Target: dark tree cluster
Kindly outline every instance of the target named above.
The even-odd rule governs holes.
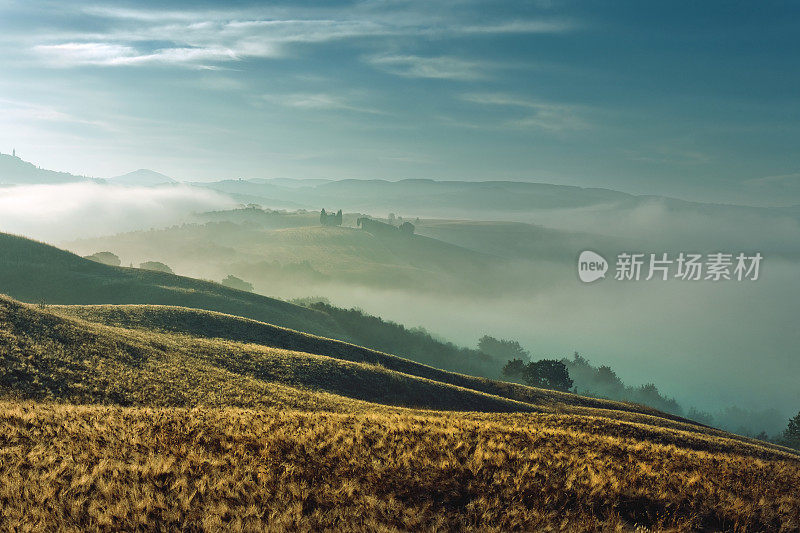
[[[377,235],[395,235],[399,234],[409,236],[414,234],[415,226],[409,222],[404,222],[399,226],[395,226],[392,224],[383,222],[366,217],[361,217],[357,219],[357,225],[367,232]]]
[[[796,416],[790,419],[787,427],[783,434],[782,442],[787,446],[800,450],[800,411]]]
[[[333,213],[328,214],[324,208],[320,211],[320,221],[321,225],[326,226],[342,226],[342,209],[338,210],[335,214]]]
[[[503,375],[508,378],[521,380],[530,386],[535,387],[568,392],[573,388],[573,382],[565,365],[562,361],[547,359],[526,363],[521,359],[512,359],[503,367]]]
[[[526,360],[529,359],[529,353],[522,347],[518,341],[499,339],[485,335],[479,339],[478,345],[479,350],[495,357],[501,360],[522,359]]]

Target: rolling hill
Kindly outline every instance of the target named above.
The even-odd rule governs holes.
[[[110,178],[107,181],[112,184],[131,186],[154,186],[166,184],[174,184],[179,183],[174,179],[161,173],[146,169],[141,169],[122,175]]]
[[[793,531],[800,525],[800,501],[795,490],[800,474],[800,455],[780,447],[735,436],[640,407],[485,380],[444,372],[385,354],[233,316],[172,307],[122,306],[35,306],[0,297],[0,425],[0,501],[4,502],[0,523],[6,530],[32,524],[41,529],[177,528],[191,530],[331,529],[342,530],[607,530],[612,529]]]
[[[45,302],[49,304],[156,304],[188,307],[226,313],[372,347],[379,350],[390,351],[453,370],[483,375],[496,375],[502,363],[484,354],[452,345],[370,317],[363,317],[355,322],[351,319],[341,320],[324,311],[291,304],[283,301],[229,288],[220,284],[149,270],[109,266],[92,261],[48,245],[20,237],[0,233],[0,292],[27,302]]]
[[[0,291],[20,300],[31,302],[45,301],[55,304],[88,304],[137,303],[177,305],[218,311],[265,321],[314,333],[336,336],[341,333],[334,322],[324,314],[278,300],[228,288],[219,284],[158,272],[139,269],[108,266],[85,259],[57,248],[22,237],[0,233]]]
[[[538,208],[568,208],[627,201],[634,196],[611,190],[527,182],[501,181],[468,182],[464,181],[439,181],[427,179],[409,179],[396,181],[346,179],[331,181],[296,180],[291,187],[286,181],[264,180],[229,180],[195,184],[231,194],[245,194],[256,201],[260,197],[264,206],[270,201],[294,202],[308,208],[334,204],[348,210],[395,211],[399,210],[410,214],[430,216],[437,212],[458,217],[471,210],[481,213],[527,211]]]
[[[64,172],[60,172],[42,169],[28,162],[21,159],[20,157],[7,154],[0,154],[0,184],[7,185],[55,184],[71,183],[76,182],[87,181],[88,178],[77,176]]]
[[[290,293],[300,285],[343,284],[385,289],[389,288],[433,292],[462,291],[472,293],[490,293],[510,284],[503,275],[490,275],[503,268],[504,262],[498,257],[421,235],[377,235],[355,228],[355,216],[349,214],[344,220],[350,227],[324,227],[319,225],[319,215],[310,213],[285,214],[254,209],[242,209],[203,215],[210,221],[199,224],[185,224],[162,229],[134,232],[69,242],[64,245],[84,256],[102,250],[111,250],[123,259],[123,264],[157,258],[180,272],[196,277],[219,279],[231,274],[253,283],[257,292],[291,297],[308,295]]]

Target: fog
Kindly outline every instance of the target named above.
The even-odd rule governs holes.
[[[800,311],[797,289],[800,263],[781,260],[769,261],[761,280],[736,282],[617,282],[611,279],[588,285],[576,281],[572,264],[559,279],[537,293],[494,299],[453,296],[447,298],[404,291],[384,291],[346,286],[323,286],[306,289],[328,296],[334,305],[358,308],[411,327],[420,326],[447,339],[473,348],[482,334],[519,340],[535,359],[569,357],[576,350],[596,365],[609,364],[626,383],[634,385],[654,382],[665,395],[675,397],[684,406],[713,411],[734,405],[749,409],[775,408],[788,419],[800,409],[800,388],[796,382],[800,372],[800,332],[795,324]],[[777,432],[783,427],[763,427],[769,432]]]
[[[433,291],[390,288],[381,281],[368,286],[341,270],[349,267],[386,269],[386,280],[395,279],[384,255],[375,256],[376,250],[325,240],[324,233],[315,232],[313,243],[270,239],[252,222],[215,225],[209,234],[187,227],[151,233],[121,235],[78,243],[75,239],[109,235],[137,229],[162,228],[185,221],[191,212],[233,208],[236,202],[217,192],[185,186],[130,188],[84,183],[65,185],[0,188],[0,220],[3,230],[57,243],[73,242],[67,247],[83,254],[106,250],[117,253],[125,264],[151,260],[166,261],[178,274],[215,279],[234,274],[253,283],[258,293],[284,298],[324,296],[340,307],[354,307],[410,327],[420,326],[444,339],[474,347],[482,334],[518,340],[536,357],[567,357],[577,350],[595,365],[609,364],[628,385],[655,383],[664,394],[675,397],[683,406],[713,411],[734,405],[749,409],[775,408],[787,418],[800,408],[800,328],[795,327],[800,311],[800,229],[796,210],[703,205],[648,198],[622,204],[600,204],[573,209],[547,209],[489,214],[486,218],[525,221],[557,230],[545,233],[532,228],[526,245],[519,247],[520,234],[492,234],[490,242],[472,225],[456,228],[477,252],[490,253],[515,248],[514,260],[497,258],[503,268],[477,270],[466,263],[448,273],[452,278],[467,277],[473,286],[491,287],[505,283],[506,290],[493,296],[448,289]],[[764,259],[758,281],[657,281],[621,282],[613,279],[615,253],[622,252],[762,252]],[[577,241],[603,253],[612,266],[606,280],[590,284],[580,283],[576,274]],[[327,281],[300,281],[285,272],[258,270],[263,261],[286,261],[287,254],[320,270],[336,258],[337,266],[326,271]],[[433,264],[445,257],[445,252],[429,248]],[[582,232],[580,241],[569,240],[570,232]],[[317,227],[314,216],[305,215],[305,223]],[[764,427],[773,434],[782,428]]]
[[[159,227],[171,224],[183,219],[191,212],[233,207],[237,204],[229,198],[213,191],[185,186],[169,186],[153,188],[116,186],[87,182],[55,185],[28,185],[0,187],[0,229],[5,232],[24,235],[33,238],[50,242],[85,237],[105,235],[142,228]]]

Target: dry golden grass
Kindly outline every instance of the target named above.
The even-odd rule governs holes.
[[[446,371],[386,353],[253,320],[225,314],[181,307],[145,305],[48,306],[48,311],[63,317],[74,318],[110,326],[147,332],[148,337],[156,333],[177,333],[198,337],[261,345],[293,351],[324,355],[347,361],[375,364],[390,370],[518,401],[556,408],[560,406],[597,408],[648,414],[682,420],[645,406],[609,400],[584,397],[566,393],[529,387]]]
[[[432,531],[631,530],[638,526],[662,530],[797,531],[800,526],[800,460],[778,451],[757,459],[742,449],[709,452],[644,434],[626,434],[626,423],[596,424],[597,420],[576,415],[493,415],[397,413],[315,413],[275,410],[82,407],[8,402],[0,405],[0,529],[72,530],[171,529],[225,531],[298,530]]]
[[[800,525],[800,455],[780,447],[738,437],[634,405],[588,399],[445,372],[393,356],[236,317],[175,308],[121,307],[42,309],[0,297],[0,392],[6,399],[0,403],[0,530],[296,530],[431,531],[632,530],[639,526],[659,530],[799,531]]]

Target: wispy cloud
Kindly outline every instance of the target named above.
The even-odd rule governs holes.
[[[393,74],[408,77],[459,80],[465,81],[481,79],[485,77],[483,70],[487,67],[481,63],[448,56],[430,57],[424,57],[412,55],[384,55],[380,56],[371,56],[367,58],[367,62],[378,68]]]
[[[521,117],[506,121],[504,125],[544,130],[554,132],[562,132],[570,130],[582,130],[590,127],[590,123],[584,116],[585,112],[583,108],[579,106],[534,100],[501,93],[486,93],[482,94],[464,94],[461,98],[465,101],[481,105],[514,108],[522,111]]]
[[[646,147],[645,149],[635,150],[628,149],[622,150],[629,160],[650,163],[692,165],[700,165],[708,163],[714,160],[714,156],[712,154],[698,150],[687,145],[687,141],[676,141],[658,144],[660,145]]]
[[[463,26],[457,30],[463,33],[486,34],[528,34],[545,33],[549,34],[558,33],[564,33],[576,30],[581,26],[572,21],[558,20],[559,21],[541,20],[517,20],[499,24],[475,25]]]
[[[10,99],[0,98],[0,105],[2,105],[3,111],[0,115],[0,124],[17,120],[24,121],[35,121],[58,122],[87,125],[108,129],[112,129],[106,122],[90,120],[78,117],[50,106]]]
[[[515,20],[478,24],[445,19],[427,12],[417,4],[408,3],[404,10],[389,12],[372,9],[368,2],[347,10],[324,7],[310,8],[242,8],[227,10],[176,11],[153,9],[133,9],[104,6],[78,7],[78,12],[105,22],[97,25],[105,30],[80,33],[66,28],[63,33],[50,32],[31,48],[49,66],[72,67],[89,65],[110,67],[164,64],[195,67],[253,58],[273,58],[288,55],[287,46],[302,43],[325,43],[337,40],[365,38],[396,38],[442,37],[475,34],[534,33],[559,33],[574,30],[574,24],[561,21],[539,20]],[[374,62],[401,75],[458,79],[474,79],[480,76],[478,65],[457,58],[404,56],[374,57]],[[148,49],[148,43],[164,42],[166,38],[171,44],[155,49]]]
[[[63,67],[69,67],[89,65],[104,66],[138,65],[155,64],[183,64],[195,66],[199,68],[212,68],[204,63],[235,60],[239,58],[235,52],[228,48],[208,47],[192,48],[182,47],[160,49],[150,53],[142,53],[132,46],[103,43],[66,43],[55,45],[40,45],[35,47],[34,51],[40,54],[46,59],[50,66]]]
[[[272,94],[262,95],[262,98],[266,101],[286,107],[301,110],[310,110],[317,111],[321,110],[344,111],[352,111],[361,113],[376,114],[386,114],[378,109],[376,109],[354,103],[350,98],[324,93],[296,93],[294,94]]]

